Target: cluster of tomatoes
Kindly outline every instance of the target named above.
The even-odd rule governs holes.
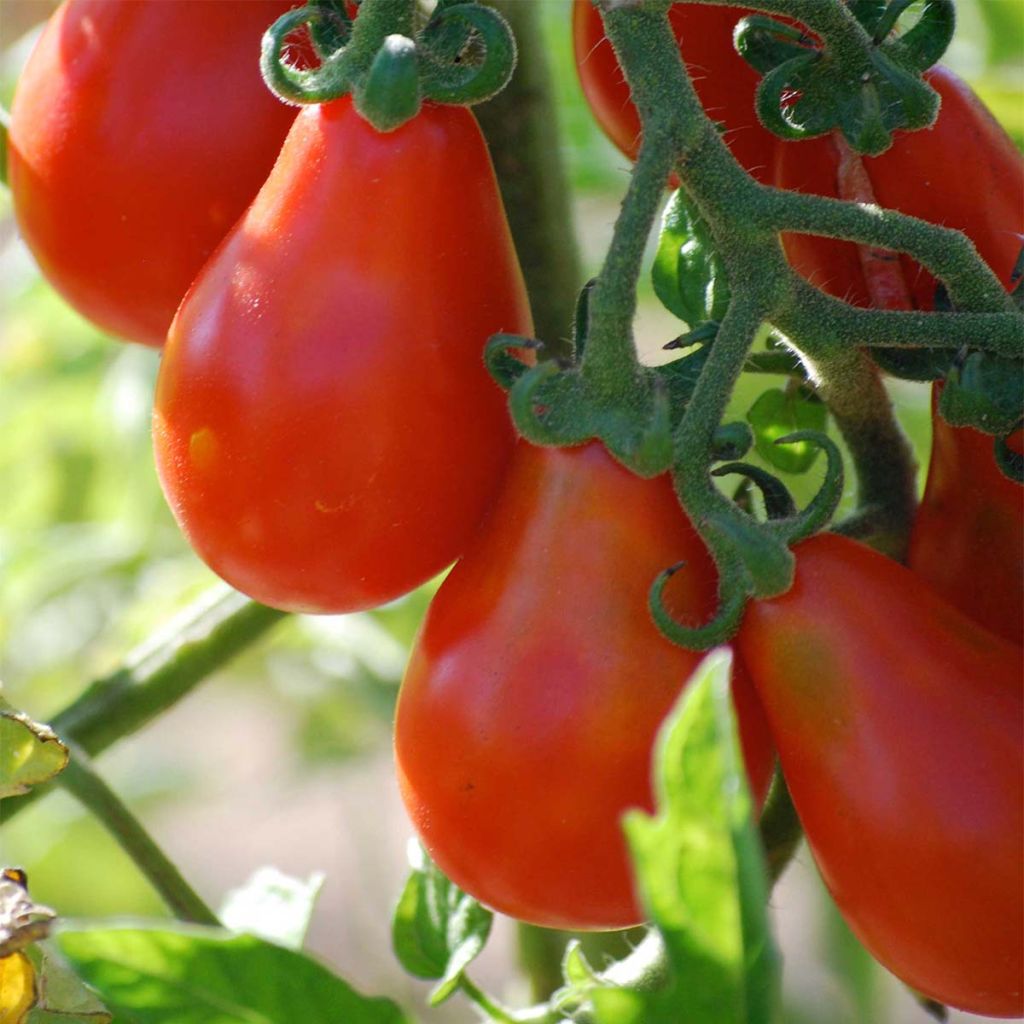
[[[646,610],[649,584],[667,566],[686,561],[663,595],[676,619],[696,626],[714,610],[716,568],[680,509],[668,477],[642,481],[616,463],[599,443],[554,450],[518,442],[480,353],[492,333],[531,334],[529,307],[485,144],[466,108],[430,105],[393,133],[377,133],[344,97],[294,114],[266,93],[254,61],[263,29],[292,5],[286,0],[206,0],[197,32],[192,4],[67,0],[47,26],[18,85],[10,129],[10,181],[20,228],[48,278],[83,314],[122,337],[164,347],[153,416],[157,467],[171,507],[194,548],[218,574],[259,601],[294,611],[343,612],[373,607],[407,592],[459,559],[432,602],[399,696],[395,746],[402,794],[427,848],[452,879],[492,907],[544,925],[614,929],[640,920],[618,818],[627,806],[650,806],[649,757],[655,731],[701,656],[661,637]],[[793,590],[750,608],[735,644],[734,695],[751,789],[763,800],[777,752],[821,871],[850,924],[882,962],[919,991],[971,1011],[1024,1014],[1021,737],[1022,523],[1020,491],[996,467],[989,439],[936,418],[932,463],[906,569],[849,540],[825,534],[801,544]],[[1007,280],[1019,248],[1021,159],[967,88],[942,68],[929,73],[944,102],[935,129],[901,136],[886,155],[851,163],[831,139],[779,143],[754,118],[756,75],[732,48],[736,9],[684,3],[670,14],[703,103],[742,164],[759,179],[787,188],[872,201],[966,230],[995,271]],[[599,120],[625,151],[634,151],[640,126],[595,9],[577,0],[574,15],[580,79]],[[822,288],[864,305],[880,304],[875,264],[850,244],[796,235],[783,240],[793,265]],[[903,258],[903,308],[930,308],[935,282]],[[953,179],[943,167],[949,145],[971,166]]]

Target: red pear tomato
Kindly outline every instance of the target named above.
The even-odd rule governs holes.
[[[207,0],[203,3],[108,0],[67,0],[50,19],[19,80],[10,121],[9,178],[19,228],[45,276],[76,310],[115,336],[161,346],[177,306],[206,259],[252,200],[270,170],[295,114],[267,91],[259,71],[260,38],[267,27],[293,4],[288,0]]]
[[[1022,651],[974,623],[941,599],[910,571],[849,539],[822,534],[796,547],[796,583],[784,596],[750,604],[736,642],[764,705],[792,796],[821,874],[851,928],[879,961],[910,986],[936,1000],[980,1015],[1024,1015],[1024,800]]]
[[[995,633],[1019,645],[1024,643],[1024,488],[1004,476],[994,460],[993,438],[970,428],[956,428],[946,423],[933,407],[933,439],[926,489],[912,528],[907,565],[927,582],[935,591],[961,611]],[[1022,439],[1019,430],[1009,443],[1020,452]],[[938,387],[933,392],[933,406],[937,405]]]
[[[758,179],[767,180],[776,138],[760,124],[754,110],[754,95],[760,76],[737,54],[732,41],[735,24],[752,11],[734,7],[708,6],[698,3],[680,3],[670,7],[670,23],[704,109],[710,118],[724,126],[724,138],[738,161]],[[589,0],[575,0],[573,10],[573,31],[575,58],[582,89],[601,128],[622,152],[634,159],[639,149],[641,126],[638,114],[630,98],[630,92],[611,45],[604,32],[600,14]]]
[[[263,603],[291,610],[342,612],[375,606],[416,587],[458,557],[498,488],[514,437],[503,395],[484,369],[482,348],[492,332],[532,333],[525,291],[483,136],[466,108],[426,106],[418,116],[390,134],[377,133],[344,98],[300,113],[265,186],[189,291],[169,332],[157,386],[153,432],[158,469],[169,504],[196,551],[225,580]]]
[[[651,809],[651,750],[656,731],[703,655],[674,646],[657,631],[647,607],[647,591],[658,572],[682,559],[688,563],[665,588],[669,606],[682,622],[700,623],[716,604],[716,572],[705,548],[678,505],[669,478],[640,479],[623,468],[597,443],[565,450],[519,444],[504,487],[476,538],[435,595],[414,648],[397,704],[395,746],[400,785],[408,811],[430,855],[459,886],[496,910],[542,925],[574,929],[611,929],[635,924],[643,917],[634,893],[621,816],[630,806]],[[774,761],[762,714],[740,665],[735,663],[733,683],[745,760],[756,799],[763,798]]]

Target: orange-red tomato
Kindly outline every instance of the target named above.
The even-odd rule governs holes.
[[[665,590],[669,607],[681,621],[702,622],[716,604],[716,571],[702,543],[681,511],[667,476],[643,481],[617,464],[599,443],[568,449],[545,449],[519,444],[504,487],[475,540],[436,594],[414,647],[397,706],[395,745],[400,785],[410,815],[430,855],[456,883],[494,909],[543,925],[567,928],[617,928],[637,923],[643,915],[635,896],[620,817],[630,806],[651,809],[651,748],[657,729],[703,655],[675,646],[658,633],[647,609],[647,590],[659,571],[684,558],[687,563]],[[738,661],[732,678],[745,760],[756,798],[763,798],[774,760],[762,714]]]
[[[271,174],[252,205],[190,289],[170,330],[158,381],[153,422],[158,471],[170,505],[196,551],[226,581],[266,604],[299,611],[342,612],[378,605],[417,586],[458,557],[498,488],[514,438],[503,395],[484,370],[482,347],[493,332],[533,333],[526,296],[485,143],[472,114],[466,108],[427,106],[414,119],[389,134],[377,133],[344,98],[300,113]]]
[[[939,598],[912,572],[855,542],[832,535],[820,535],[796,547],[796,583],[784,596],[750,604],[736,642],[764,705],[791,793],[819,869],[847,922],[869,950],[898,977],[925,995],[969,1012],[998,1016],[1024,1015],[1024,800],[1022,650],[986,631]]]
[[[754,95],[760,76],[738,55],[731,40],[737,22],[752,11],[734,7],[708,6],[697,2],[672,5],[669,20],[707,116],[724,126],[724,138],[737,160],[753,175],[765,181],[769,173],[776,138],[759,123],[754,110]],[[581,85],[597,121],[611,140],[628,156],[636,158],[641,134],[640,120],[613,49],[604,32],[600,14],[589,0],[575,0],[573,10],[573,30],[575,57]]]
[[[1024,643],[1024,488],[1002,475],[994,459],[992,438],[972,429],[951,427],[932,409],[933,439],[926,489],[912,529],[907,564],[939,594],[965,614],[1004,638],[1019,644]],[[1022,440],[1019,430],[1010,443],[1020,453]],[[938,389],[934,390],[933,405],[937,405]]]
[[[9,177],[19,228],[49,282],[84,316],[117,336],[152,345],[162,344],[176,307],[207,258],[251,201],[270,170],[295,114],[267,91],[259,71],[260,40],[264,30],[293,4],[288,0],[207,0],[203,3],[108,0],[67,0],[49,21],[18,82],[10,122]]]

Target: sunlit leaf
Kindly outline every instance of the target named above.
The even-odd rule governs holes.
[[[657,742],[655,780],[658,813],[630,812],[626,825],[643,902],[665,941],[672,976],[669,988],[644,996],[643,1014],[629,1017],[631,1002],[606,1012],[603,1006],[616,998],[605,992],[594,993],[601,1023],[683,1021],[687,1024],[770,1024],[778,1019],[779,964],[766,913],[767,883],[759,839],[755,830],[730,697],[731,653],[719,650],[704,660],[662,729]]]
[[[746,417],[754,431],[755,447],[759,455],[778,469],[795,474],[806,472],[813,464],[820,448],[812,443],[804,441],[781,445],[774,443],[779,439],[798,430],[824,431],[827,419],[827,407],[816,397],[801,389],[771,389],[764,392],[753,404]]]
[[[268,865],[257,870],[243,886],[228,893],[219,917],[227,929],[239,932],[245,932],[296,950],[301,949],[324,878],[323,873],[315,873],[305,880],[293,878]]]
[[[0,697],[0,798],[26,793],[33,786],[49,780],[63,770],[69,759],[68,749],[49,727],[35,722],[23,713],[17,711]]]
[[[365,997],[316,961],[304,955],[248,935],[232,936],[214,929],[115,927],[91,929],[62,929],[57,938],[59,948],[81,977],[96,990],[117,1019],[139,1024],[328,1024],[408,1024],[403,1011],[388,999]]]
[[[710,233],[701,217],[691,208],[682,189],[675,192],[664,212],[657,250],[652,270],[652,281],[655,293],[668,310],[692,327],[704,321],[721,319],[728,305],[729,293],[726,275],[712,244]]]
[[[397,956],[403,967],[414,976],[439,981],[431,995],[431,1005],[437,1005],[457,989],[462,972],[483,948],[489,936],[493,914],[453,884],[429,859],[417,843],[410,843],[410,858],[412,868],[394,915],[392,930],[393,945]]]
[[[27,1019],[27,1024],[110,1024],[112,1016],[94,994],[45,942],[32,947],[28,954],[36,970],[38,999]]]

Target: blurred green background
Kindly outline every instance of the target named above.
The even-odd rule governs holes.
[[[312,947],[360,987],[402,998],[426,1020],[470,1020],[467,1006],[423,1011],[423,987],[402,976],[388,949],[388,917],[403,875],[405,824],[390,772],[390,721],[405,654],[430,595],[427,589],[374,613],[332,618],[293,617],[158,723],[101,759],[101,769],[213,905],[263,862],[297,875],[324,869],[328,879],[311,938]],[[7,194],[0,188],[0,640],[0,675],[9,701],[45,721],[196,598],[220,585],[184,543],[159,492],[150,452],[149,414],[158,353],[108,339],[69,310],[41,279],[16,237]],[[804,852],[773,899],[786,963],[787,1016],[790,1024],[871,1024],[925,1019],[921,1011],[857,946],[823,895]],[[0,859],[27,868],[35,897],[66,915],[165,914],[144,880],[98,825],[61,794],[50,797],[2,829]],[[600,261],[626,180],[628,164],[598,133],[582,100],[572,67],[567,0],[523,0],[540,6],[553,60],[579,233],[588,272]],[[1024,0],[959,0],[960,30],[947,60],[975,85],[1018,142],[1024,141]],[[32,37],[20,29],[49,8],[42,0],[0,0],[0,103],[8,104]],[[511,926],[504,925],[484,958],[480,976],[508,999],[523,995],[512,967]],[[929,440],[926,388],[899,384],[893,393],[924,467]],[[680,330],[645,287],[639,330],[641,343],[653,350]],[[754,382],[736,398],[739,414],[763,383]]]

